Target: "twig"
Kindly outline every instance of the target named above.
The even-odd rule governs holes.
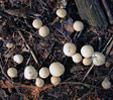
[[[112,36],[107,43],[102,51],[102,53],[103,53],[111,42],[113,38]]]
[[[94,65],[93,63],[85,75],[82,81],[83,82],[86,78],[92,69],[93,69]]]
[[[26,46],[30,52],[33,58],[37,65],[38,64],[39,66],[39,63],[34,53],[28,44],[20,31],[18,31],[19,34],[24,42]]]
[[[12,83],[12,82],[3,69],[2,65],[0,63],[0,68],[2,73],[6,78],[6,79]],[[3,63],[2,61],[1,52],[0,55],[0,62]],[[5,66],[4,65],[4,67],[5,67]]]
[[[109,21],[110,24],[113,24],[113,17],[111,13],[107,3],[106,0],[102,0],[102,2],[105,8]]]
[[[106,51],[106,56],[108,56],[113,48],[113,37],[112,40]]]
[[[48,53],[43,62],[39,67],[40,69],[41,65],[42,67],[44,63],[48,58],[53,50],[54,46],[55,46],[56,42],[52,44],[50,48]]]

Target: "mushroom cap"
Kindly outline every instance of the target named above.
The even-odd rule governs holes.
[[[39,19],[34,19],[32,23],[33,27],[37,29],[38,29],[43,25],[42,21],[38,18]]]
[[[85,45],[81,48],[81,52],[82,56],[86,58],[90,58],[94,52],[94,50],[92,46],[90,45]]]
[[[47,67],[42,67],[39,71],[39,76],[42,78],[46,78],[50,75],[49,70]]]
[[[50,80],[53,85],[57,85],[61,82],[61,78],[60,77],[56,77],[52,76]]]
[[[94,52],[92,56],[93,64],[97,66],[101,66],[101,65],[105,64],[105,58],[104,54],[103,54],[100,52]]]
[[[49,28],[47,26],[43,26],[39,28],[39,34],[41,37],[45,37],[48,36],[48,35],[50,32]]]
[[[83,30],[84,28],[84,24],[80,21],[75,21],[73,24],[74,31],[75,30],[78,32]]]
[[[8,49],[13,48],[14,44],[13,43],[9,43],[9,41],[6,45],[6,46]]]
[[[102,84],[101,84],[104,89],[108,89],[111,88],[111,83],[108,79],[107,76],[102,82]]]
[[[27,66],[24,70],[24,77],[29,80],[36,79],[37,75],[37,73],[36,69],[32,66]]]
[[[42,87],[44,86],[44,80],[40,78],[36,78],[35,84],[37,85],[35,86]]]
[[[21,54],[18,54],[14,55],[13,59],[16,63],[21,64],[23,61],[23,56]]]
[[[75,53],[72,57],[72,59],[74,63],[78,63],[81,62],[82,58],[81,54],[79,53]]]
[[[12,78],[18,77],[17,76],[17,69],[12,67],[8,69],[7,72],[8,76]]]
[[[82,62],[83,64],[83,65],[87,66],[91,65],[92,61],[90,58],[84,58]]]
[[[70,57],[74,55],[76,51],[77,48],[76,48],[75,44],[71,43],[72,42],[68,42],[64,44],[63,48],[63,52],[66,56]]]
[[[62,18],[66,17],[67,13],[65,9],[61,8],[60,8],[56,11],[56,15],[61,18]]]
[[[49,67],[50,74],[56,77],[58,77],[64,74],[65,70],[64,65],[58,62],[53,62]]]

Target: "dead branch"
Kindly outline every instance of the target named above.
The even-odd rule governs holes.
[[[39,63],[33,51],[28,44],[25,39],[23,35],[19,30],[18,32],[24,42],[26,46],[30,52],[33,58],[37,65],[38,64],[39,66]]]

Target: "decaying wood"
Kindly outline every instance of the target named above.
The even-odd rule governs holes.
[[[8,14],[13,16],[26,18],[26,10],[23,8],[19,8],[21,9],[14,9],[10,10],[12,9],[4,10],[4,12],[6,12]]]
[[[105,30],[107,28],[108,24],[106,17],[101,7],[100,6],[99,1],[97,0],[74,0],[76,4],[80,17],[84,20],[87,21],[89,25],[97,27],[103,27]]]
[[[113,24],[113,17],[111,13],[107,3],[106,0],[102,0],[102,2],[106,11],[109,21],[110,24]]]

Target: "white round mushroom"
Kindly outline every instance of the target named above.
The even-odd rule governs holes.
[[[56,77],[59,77],[64,74],[65,70],[64,65],[59,62],[53,62],[49,67],[50,74]]]
[[[111,83],[107,77],[102,81],[102,84],[101,84],[104,89],[108,89],[111,88]]]
[[[12,67],[8,69],[7,72],[8,76],[12,78],[18,77],[17,76],[17,69]]]
[[[83,30],[84,28],[84,24],[80,21],[75,21],[73,24],[74,31],[75,30],[78,32]]]
[[[61,78],[60,77],[56,77],[52,76],[50,80],[53,85],[57,85],[61,82]]]
[[[48,27],[47,26],[43,26],[39,28],[39,34],[41,37],[45,37],[49,35],[50,31]]]
[[[44,86],[44,80],[40,78],[36,78],[35,84],[37,85],[35,86],[42,87]]]
[[[42,21],[38,18],[38,19],[33,20],[32,24],[34,28],[38,29],[43,25]]]
[[[15,55],[14,55],[13,59],[16,63],[21,64],[23,61],[24,60],[22,55],[21,54],[17,54]]]
[[[94,52],[94,50],[92,46],[90,45],[85,45],[81,48],[81,52],[82,56],[86,58],[90,58]]]
[[[56,11],[56,15],[61,18],[62,18],[66,17],[67,13],[65,9],[61,8],[60,8]]]
[[[76,63],[80,63],[82,59],[82,57],[80,53],[75,53],[72,57],[73,62]]]
[[[37,73],[36,69],[32,66],[27,66],[24,70],[24,77],[29,80],[36,79],[37,75]]]
[[[46,78],[50,75],[49,70],[47,67],[42,67],[39,71],[39,76],[42,78]]]
[[[75,44],[71,43],[72,42],[68,42],[64,44],[63,48],[63,52],[66,56],[70,57],[74,55],[76,51],[77,48],[76,48]]]
[[[90,58],[84,58],[82,62],[83,64],[83,65],[87,66],[91,65],[92,61]]]
[[[93,64],[96,66],[100,66],[104,64],[105,64],[105,58],[104,54],[103,54],[100,52],[94,52],[92,56]]]
[[[13,43],[9,43],[9,41],[6,45],[7,48],[10,49],[14,47],[14,44]]]

